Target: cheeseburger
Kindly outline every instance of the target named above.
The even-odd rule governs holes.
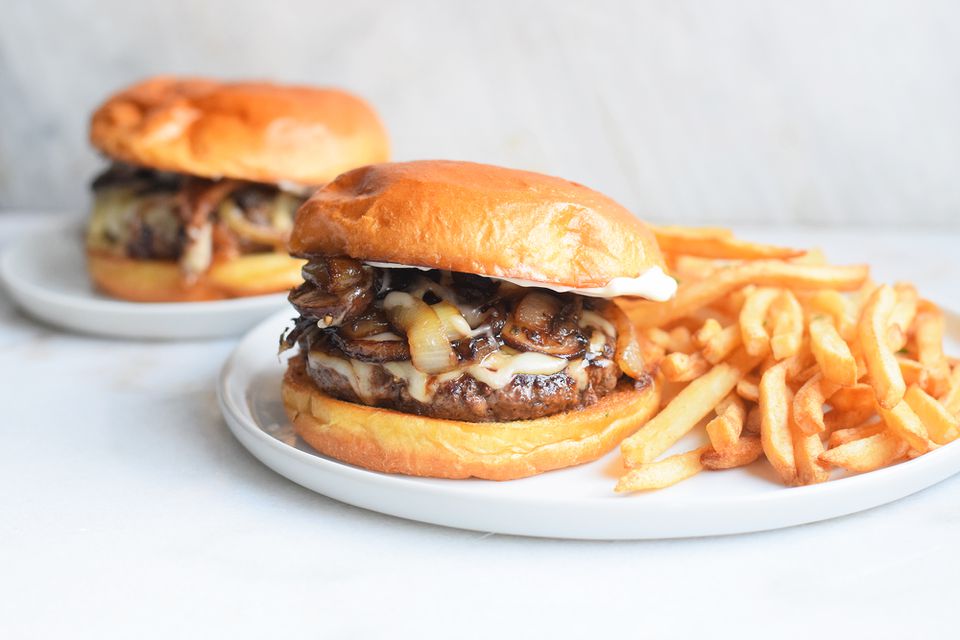
[[[290,240],[291,254],[306,261],[302,282],[288,297],[300,316],[281,340],[281,349],[299,345],[299,354],[290,360],[283,384],[283,404],[299,435],[321,453],[358,466],[383,472],[450,478],[515,479],[596,459],[642,425],[659,406],[660,389],[645,368],[630,324],[611,298],[627,295],[665,301],[674,294],[676,283],[664,273],[661,255],[649,228],[614,201],[581,185],[540,174],[464,162],[426,161],[381,164],[349,171],[318,191],[300,208]]]
[[[137,301],[187,301],[226,298],[287,290],[299,283],[300,262],[284,252],[295,212],[313,186],[320,186],[348,169],[388,159],[386,132],[372,108],[359,98],[337,90],[254,83],[224,83],[211,80],[158,77],[130,87],[108,99],[92,116],[90,135],[91,143],[108,157],[112,164],[93,181],[94,202],[87,235],[88,268],[96,286],[112,296]]]

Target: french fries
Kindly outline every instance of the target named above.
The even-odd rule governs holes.
[[[946,392],[949,383],[950,369],[942,349],[942,343],[944,331],[944,318],[942,313],[937,310],[926,308],[917,314],[915,322],[915,336],[917,355],[917,359],[923,367],[920,377],[919,383],[931,395],[938,396]]]
[[[796,393],[794,397],[793,410],[794,419],[796,426],[803,435],[814,435],[825,431],[824,416],[824,405],[829,397],[839,390],[839,385],[824,378],[822,373],[818,373],[808,380]]]
[[[639,430],[621,443],[620,448],[626,467],[633,467],[652,462],[671,447],[695,426],[729,394],[743,374],[757,364],[756,360],[740,354],[727,363],[716,365],[707,373],[693,381],[677,394],[658,414]]]
[[[888,465],[902,458],[907,454],[908,446],[904,441],[892,433],[885,431],[880,433],[851,441],[826,451],[820,456],[821,462],[827,465],[843,468],[849,471],[861,473],[871,471]]]
[[[709,445],[685,453],[672,456],[660,461],[643,464],[632,469],[620,478],[615,488],[616,492],[620,493],[665,488],[697,474],[704,468],[701,462],[701,456],[709,450]]]
[[[746,416],[746,411],[743,401],[735,394],[729,394],[716,408],[716,417],[706,425],[706,431],[715,452],[724,453],[733,448],[738,444]]]
[[[783,290],[774,302],[771,310],[773,318],[773,331],[770,340],[770,348],[776,360],[781,360],[797,354],[802,342],[804,330],[804,323],[803,310],[795,295],[789,290]]]
[[[712,365],[700,353],[688,354],[680,352],[675,352],[664,357],[660,364],[660,369],[666,379],[672,382],[687,382],[699,377],[708,371]]]
[[[729,447],[721,452],[711,449],[702,454],[700,462],[704,469],[715,470],[729,469],[749,465],[756,461],[763,453],[762,444],[760,438],[756,436],[747,435],[740,438]]]
[[[906,386],[895,357],[887,343],[887,331],[890,316],[896,302],[896,295],[892,287],[885,285],[875,290],[864,307],[859,324],[860,344],[877,401],[883,409],[892,409],[900,403],[906,391]]]
[[[907,389],[905,401],[910,408],[918,417],[926,429],[930,439],[937,444],[946,444],[956,439],[960,434],[960,420],[957,416],[952,414],[940,403],[916,384]]]
[[[890,431],[901,437],[911,448],[921,453],[925,453],[932,448],[932,443],[928,436],[927,430],[917,415],[904,400],[891,409],[886,409],[878,405],[878,413],[886,424]]]
[[[843,291],[854,290],[861,286],[868,276],[868,268],[864,265],[838,267],[796,264],[786,262],[762,260],[733,265],[720,269],[711,277],[705,280],[681,285],[673,300],[661,303],[643,301],[625,304],[625,310],[634,322],[642,327],[655,327],[667,325],[701,307],[708,306],[721,298],[746,285],[789,287],[795,289],[815,289],[832,288]]]
[[[741,467],[765,458],[786,486],[806,485],[829,481],[833,468],[859,474],[919,456],[960,439],[960,360],[947,357],[943,352],[944,313],[907,282],[890,286],[871,282],[866,266],[830,267],[820,252],[799,252],[738,241],[726,230],[658,228],[668,265],[683,277],[675,300],[665,303],[631,301],[619,303],[638,330],[640,347],[656,356],[647,365],[658,369],[663,378],[680,388],[672,400],[642,428],[620,444],[626,472],[616,487],[620,493],[666,487],[701,472]],[[697,428],[704,429],[710,445],[673,455],[667,453],[687,434]]]
[[[761,440],[764,453],[785,484],[792,485],[798,477],[790,425],[789,407],[792,397],[792,393],[786,383],[786,363],[782,362],[768,369],[762,376],[759,387],[759,403],[761,414]]]
[[[831,449],[850,442],[884,432],[888,428],[881,420],[876,421],[852,427],[839,429],[830,434],[827,445]]]
[[[766,354],[770,346],[770,337],[765,327],[768,313],[774,301],[780,293],[778,289],[768,288],[760,288],[748,296],[740,312],[739,320],[742,342],[747,353],[754,356],[761,356]]]
[[[825,317],[816,316],[810,320],[809,327],[811,349],[818,366],[822,370],[824,378],[842,386],[851,386],[857,383],[857,370],[856,361],[849,347],[831,321]]]
[[[739,324],[733,324],[724,328],[720,331],[708,338],[702,348],[703,356],[712,364],[716,364],[724,360],[738,348],[742,343],[741,337],[742,333]]]
[[[653,227],[654,233],[662,250],[692,256],[717,259],[736,259],[745,260],[767,258],[791,258],[803,255],[805,251],[748,242],[736,239],[727,229],[677,227],[671,226]]]

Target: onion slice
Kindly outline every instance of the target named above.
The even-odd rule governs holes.
[[[458,360],[449,340],[442,321],[430,306],[419,299],[405,292],[395,291],[388,294],[383,301],[383,308],[391,324],[406,334],[413,365],[419,370],[428,374],[437,374],[450,371],[457,366]]]
[[[609,302],[603,310],[602,315],[611,322],[616,330],[616,336],[615,361],[622,371],[628,376],[638,380],[646,374],[645,360],[643,356],[643,351],[637,336],[636,328],[615,302]]]

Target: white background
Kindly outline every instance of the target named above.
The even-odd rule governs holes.
[[[83,209],[87,182],[101,164],[84,140],[88,113],[110,92],[143,76],[165,72],[276,79],[347,87],[374,102],[389,126],[396,158],[445,157],[486,161],[562,175],[605,191],[644,217],[685,222],[793,222],[812,225],[960,226],[960,3],[943,0],[872,0],[784,2],[765,0],[534,2],[524,0],[375,2],[368,0],[278,0],[258,3],[223,0],[4,0],[0,28],[0,208]]]

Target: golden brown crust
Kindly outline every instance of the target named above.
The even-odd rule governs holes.
[[[248,82],[226,83],[207,79],[156,77],[132,86],[111,97],[93,113],[89,135],[93,145],[114,159],[158,169],[212,178],[225,177],[269,183],[287,181],[304,185],[321,185],[348,169],[388,159],[389,152],[386,131],[373,109],[360,98],[339,90]]]
[[[610,450],[645,423],[659,406],[660,387],[654,382],[638,391],[626,383],[591,407],[540,419],[502,423],[464,422],[425,417],[336,400],[324,394],[313,385],[306,373],[302,355],[290,360],[283,384],[282,393],[285,409],[298,434],[313,447],[323,454],[354,465],[381,472],[444,478],[463,478],[474,477],[492,480],[516,479],[595,460]]]
[[[215,263],[193,282],[187,284],[176,261],[142,260],[115,256],[87,250],[87,265],[91,278],[98,289],[113,297],[138,302],[189,302],[251,296],[286,291],[302,282],[300,271],[303,262],[281,253],[269,253],[251,254]]]
[[[652,232],[630,212],[606,196],[578,184],[546,175],[474,163],[447,161],[422,161],[373,165],[345,173],[316,193],[299,211],[289,247],[294,254],[346,255],[359,259],[404,264],[575,287],[602,287],[615,277],[638,277],[652,267],[664,265]]]

